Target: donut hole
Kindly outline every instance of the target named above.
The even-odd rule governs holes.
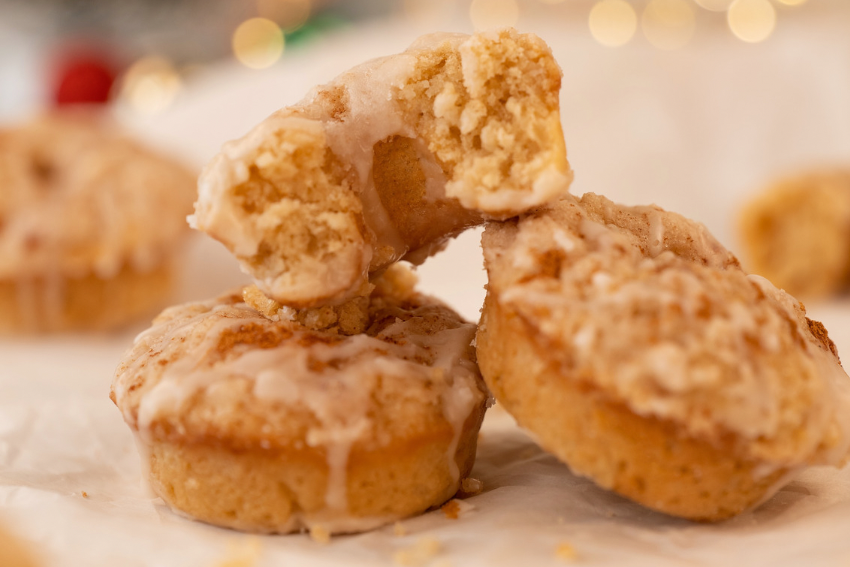
[[[462,208],[456,201],[439,201],[433,206],[422,206],[423,202],[437,200],[437,195],[429,195],[428,181],[422,161],[434,158],[424,143],[409,137],[391,136],[373,146],[373,178],[376,190],[396,230],[404,241],[408,250],[416,250],[435,241],[442,241],[468,227],[480,223],[480,215]]]

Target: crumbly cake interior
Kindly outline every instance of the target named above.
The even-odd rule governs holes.
[[[289,307],[304,308],[337,304],[368,293],[368,275],[402,258],[417,262],[441,249],[449,238],[487,218],[507,218],[566,193],[571,177],[560,125],[558,96],[561,74],[547,47],[539,38],[505,30],[497,34],[425,36],[404,53],[366,63],[319,87],[299,104],[275,113],[242,139],[227,144],[201,175],[194,225],[230,247],[264,294]]]
[[[290,321],[312,330],[333,334],[350,336],[366,332],[370,323],[370,311],[382,297],[408,298],[414,297],[417,278],[409,269],[400,264],[393,264],[386,269],[370,288],[372,297],[355,297],[342,304],[297,310],[283,305],[268,297],[255,285],[244,287],[242,293],[244,302],[271,321]]]
[[[503,32],[475,36],[457,48],[446,44],[421,56],[412,75],[397,96],[413,122],[415,130],[427,143],[447,177],[446,194],[459,200],[464,207],[483,210],[488,216],[505,218],[515,215],[524,208],[544,202],[568,186],[566,155],[558,114],[561,73],[547,46],[536,36]]]
[[[309,272],[334,294],[347,290],[351,281],[362,274],[364,261],[362,250],[364,243],[361,204],[352,189],[352,180],[338,160],[326,145],[324,133],[318,128],[290,129],[280,128],[271,133],[258,148],[258,154],[249,169],[248,178],[233,189],[234,203],[244,216],[252,219],[250,226],[260,243],[252,253],[241,258],[250,267],[249,271],[261,280],[281,273],[287,287],[298,289],[299,283],[293,275]]]
[[[78,278],[66,278],[61,276],[28,278],[13,280],[0,280],[0,335],[14,335],[25,333],[65,332],[75,330],[100,330],[115,329],[128,322],[152,316],[161,308],[173,286],[175,268],[170,261],[153,270],[138,272],[127,266],[110,278],[100,278],[94,275]]]
[[[734,257],[717,243],[701,225],[654,207],[623,207],[590,193],[581,199],[567,198],[547,213],[534,214],[503,226],[491,225],[485,233],[484,244],[493,299],[516,316],[563,371],[565,379],[577,380],[641,416],[668,420],[693,437],[722,445],[733,439],[736,453],[766,464],[760,474],[793,465],[843,462],[850,444],[849,381],[821,324],[807,319],[802,305],[761,278],[743,273]]]
[[[834,171],[802,175],[781,181],[753,200],[741,212],[739,224],[745,258],[751,271],[765,277],[791,294],[809,298],[826,296],[846,290],[850,284],[850,171]]]

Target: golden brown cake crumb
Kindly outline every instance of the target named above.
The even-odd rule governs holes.
[[[441,510],[447,519],[451,519],[454,520],[458,518],[460,511],[460,507],[458,501],[453,499],[444,504],[441,508]]]
[[[407,530],[401,522],[395,522],[393,526],[393,535],[396,537],[403,537],[407,535]]]
[[[315,525],[310,527],[309,534],[311,539],[316,542],[320,544],[326,545],[330,543],[331,539],[331,535],[329,531],[325,528],[320,525]]]
[[[567,543],[560,543],[555,550],[555,556],[559,559],[566,562],[572,562],[576,561],[578,557],[577,553],[575,549],[571,544]]]
[[[215,564],[215,567],[255,567],[262,553],[261,542],[257,538],[252,537],[242,539],[238,541],[229,541],[227,547],[227,557],[223,560]]]
[[[479,479],[468,477],[463,480],[461,484],[461,489],[459,494],[463,497],[467,497],[474,496],[481,493],[484,488],[484,483]]]
[[[453,499],[446,503],[442,508],[443,513],[447,519],[455,520],[476,508],[473,504],[465,500]]]
[[[436,538],[430,537],[422,537],[417,540],[413,546],[398,551],[393,554],[393,560],[396,565],[403,567],[420,567],[431,561],[439,552],[441,548],[441,544]]]
[[[349,336],[365,332],[368,321],[368,311],[369,301],[368,297],[355,297],[340,305],[297,310],[283,306],[279,303],[267,297],[254,284],[243,289],[243,298],[245,302],[268,319],[275,322],[284,321],[296,322],[308,329]]]

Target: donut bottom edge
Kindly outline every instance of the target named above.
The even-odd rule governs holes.
[[[495,398],[542,447],[567,465],[573,473],[589,478],[599,485],[656,511],[696,521],[714,522],[730,518],[764,502],[789,481],[797,469],[779,467],[766,475],[756,474],[761,462],[736,456],[731,443],[723,447],[689,436],[672,422],[638,415],[622,404],[608,399],[597,389],[567,377],[540,358],[539,352],[522,321],[487,294],[477,337],[478,361],[485,381]]]
[[[323,450],[307,447],[299,449],[232,449],[219,444],[196,444],[156,440],[150,443],[139,441],[148,465],[147,475],[151,488],[177,513],[207,523],[246,532],[283,534],[319,527],[333,534],[356,533],[370,530],[419,513],[442,504],[454,495],[474,464],[479,430],[485,410],[482,403],[467,419],[459,435],[454,457],[458,475],[455,479],[448,458],[454,436],[439,432],[396,441],[376,449],[362,449],[355,444],[347,458],[344,474],[346,508],[332,508],[326,504],[332,472]]]
[[[167,261],[148,271],[139,271],[125,265],[114,277],[103,278],[90,274],[81,277],[53,276],[34,276],[30,278],[0,279],[0,335],[18,333],[45,333],[78,330],[106,330],[115,328],[156,312],[165,302],[172,290],[175,270],[172,262]]]

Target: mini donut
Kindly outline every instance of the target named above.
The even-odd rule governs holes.
[[[748,268],[792,294],[812,298],[833,295],[847,290],[850,285],[850,170],[833,170],[806,173],[781,180],[750,201],[741,211],[739,225],[744,255]]]
[[[313,90],[302,102],[274,113],[243,138],[226,144],[201,175],[193,225],[221,242],[238,258],[243,270],[252,276],[264,294],[289,307],[302,308],[339,303],[367,292],[368,275],[402,258],[417,263],[441,248],[449,238],[487,218],[508,218],[547,202],[567,192],[571,178],[560,122],[559,97],[561,73],[548,47],[535,35],[506,30],[473,35],[438,34],[421,37],[405,53],[370,61]]]
[[[28,123],[0,131],[0,333],[58,331],[74,329],[102,329],[119,325],[160,307],[170,288],[172,265],[179,240],[189,233],[184,217],[190,212],[195,194],[195,177],[181,165],[147,150],[125,137],[111,121],[96,112],[66,111],[43,115]]]
[[[307,528],[320,533],[360,532],[418,513],[452,498],[474,463],[478,430],[489,398],[477,368],[472,341],[476,327],[437,301],[412,291],[396,266],[387,271],[366,303],[366,331],[346,336],[340,317],[316,331],[290,317],[268,318],[244,301],[242,291],[205,302],[166,309],[141,336],[119,364],[110,395],[136,435],[151,487],[173,509],[205,522],[250,532],[285,533]],[[244,292],[251,304],[256,298],[249,289]]]
[[[699,224],[656,207],[624,207],[591,193],[579,200],[569,196],[550,209],[487,226],[482,239],[489,284],[476,341],[481,372],[495,399],[548,450],[580,475],[652,509],[694,520],[715,521],[733,516],[766,500],[804,466],[819,464],[840,465],[846,460],[850,441],[850,382],[823,325],[806,318],[804,306],[760,277],[746,275],[735,258]]]

